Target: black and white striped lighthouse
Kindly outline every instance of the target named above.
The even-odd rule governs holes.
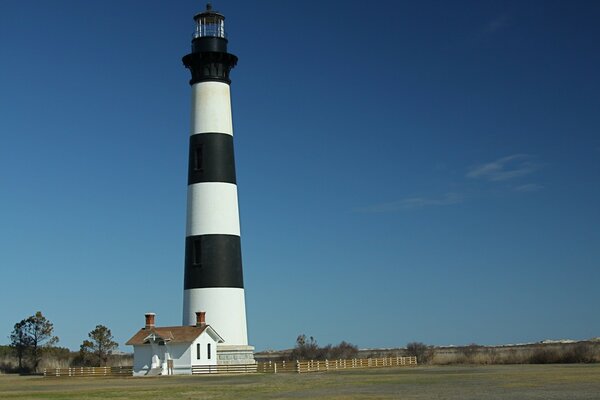
[[[234,155],[229,73],[238,61],[237,57],[227,51],[228,42],[224,27],[225,16],[217,12],[208,4],[205,11],[194,16],[196,26],[193,36],[191,53],[183,57],[183,64],[191,71],[192,107],[189,158],[184,290],[183,325],[195,325],[197,311],[206,311],[206,322],[216,329],[225,341],[223,348],[251,349],[248,344],[240,240],[240,228]]]

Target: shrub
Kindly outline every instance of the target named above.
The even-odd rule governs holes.
[[[529,360],[529,363],[534,364],[543,364],[556,363],[560,362],[561,358],[560,354],[555,349],[540,347],[534,350]]]
[[[478,353],[481,346],[478,345],[474,343],[472,343],[468,345],[460,348],[460,352],[463,356],[466,362],[473,362],[474,356]]]
[[[289,358],[292,360],[314,360],[337,359],[350,359],[356,357],[358,350],[357,346],[347,342],[343,341],[336,346],[328,345],[320,347],[312,336],[308,338],[303,334],[298,336],[295,347],[291,353]]]
[[[432,346],[429,346],[421,342],[409,342],[406,347],[406,354],[409,356],[413,356],[417,357],[417,362],[420,364],[426,364],[430,362],[433,358],[434,354],[434,350]]]

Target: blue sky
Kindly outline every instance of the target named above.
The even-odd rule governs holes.
[[[324,344],[347,340],[361,347],[395,347],[416,340],[431,344],[510,343],[556,338],[582,339],[599,336],[600,230],[600,51],[600,4],[586,1],[356,2],[226,1],[212,2],[225,16],[231,51],[241,59],[232,74],[232,96],[249,338],[258,350],[293,347],[297,334],[306,333]],[[0,343],[6,343],[14,323],[40,309],[54,324],[61,345],[76,349],[97,323],[108,325],[121,345],[142,325],[144,312],[156,311],[158,325],[181,324],[190,95],[189,76],[180,59],[189,52],[194,14],[205,7],[201,1],[128,1],[3,1],[0,5],[0,267]]]

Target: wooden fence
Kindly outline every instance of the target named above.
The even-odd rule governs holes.
[[[266,373],[278,373],[293,372],[297,373],[320,372],[332,371],[346,369],[375,368],[413,366],[417,366],[417,359],[414,357],[393,357],[377,358],[359,359],[337,360],[313,361],[290,361],[258,363],[257,372]]]
[[[299,373],[322,372],[350,369],[417,366],[417,357],[387,357],[385,358],[378,358],[316,361],[299,361],[265,362],[253,364],[231,365],[192,365],[192,374],[215,374],[278,373]],[[127,367],[91,367],[69,368],[49,368],[44,370],[44,377],[123,377],[132,376],[132,366]]]
[[[298,361],[288,361],[274,362],[268,361],[270,362],[261,362],[256,365],[258,365],[257,372],[262,373],[281,373],[298,372]]]
[[[133,368],[130,366],[128,367],[89,367],[67,368],[48,368],[44,369],[44,376],[47,377],[131,377]]]
[[[192,374],[225,374],[248,373],[257,373],[257,364],[241,364],[239,365],[192,365]]]

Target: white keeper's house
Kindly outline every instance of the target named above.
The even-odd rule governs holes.
[[[133,376],[182,375],[192,374],[192,365],[217,365],[217,343],[223,343],[223,339],[211,326],[205,324],[205,312],[196,312],[196,325],[187,326],[155,327],[155,313],[147,313],[145,327],[139,330],[126,344],[134,346],[134,359]]]

